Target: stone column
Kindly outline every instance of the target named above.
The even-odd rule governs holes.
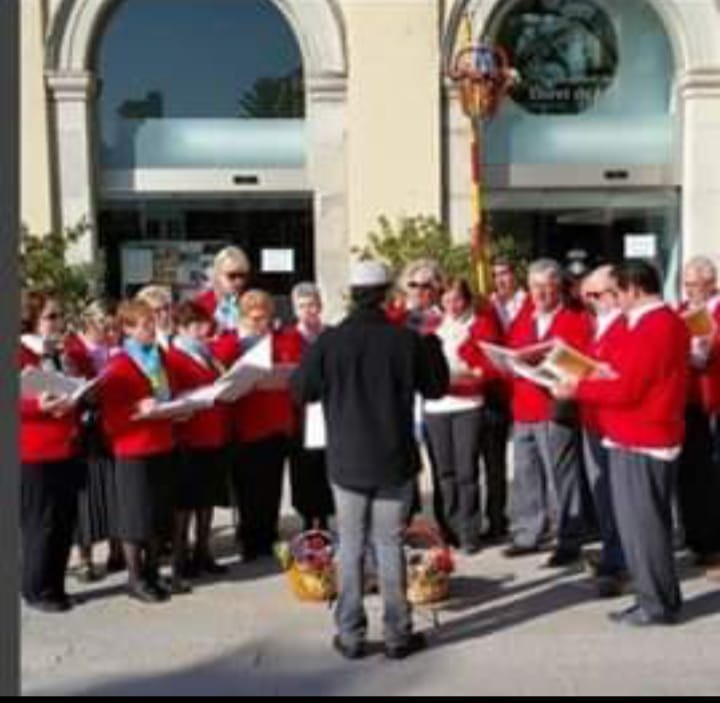
[[[70,258],[73,263],[89,263],[96,260],[97,246],[95,200],[96,168],[93,161],[92,122],[92,104],[95,94],[95,81],[91,74],[85,72],[61,73],[47,74],[47,83],[51,95],[53,116],[57,181],[56,188],[61,226],[66,229],[75,228],[82,224],[88,227],[84,237],[71,251]]]
[[[683,136],[682,157],[683,178],[682,221],[684,260],[699,254],[710,255],[720,263],[720,160],[718,156],[720,152],[720,67],[688,71],[682,76],[679,88],[680,92]]]
[[[351,245],[348,228],[347,188],[346,184],[347,152],[346,118],[347,92],[346,77],[339,75],[323,75],[309,78],[307,86],[309,143],[309,169],[310,181],[315,192],[315,253],[317,277],[326,298],[327,315],[329,319],[336,319],[344,314],[344,294],[347,289]]]

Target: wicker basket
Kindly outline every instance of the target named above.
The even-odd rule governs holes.
[[[406,532],[405,539],[407,559],[408,593],[408,599],[414,605],[428,605],[437,603],[447,600],[450,591],[451,575],[453,568],[450,552],[436,527],[429,522],[420,520],[414,523]],[[446,565],[442,570],[430,566],[436,558],[441,558]]]
[[[286,572],[291,589],[297,598],[303,602],[321,603],[332,601],[337,595],[337,577],[334,559],[335,552],[333,538],[329,533],[317,531],[312,531],[301,534],[290,543],[290,557]]]

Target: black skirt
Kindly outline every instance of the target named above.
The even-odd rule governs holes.
[[[178,472],[178,460],[172,453],[158,456],[132,459],[117,459],[115,473],[117,497],[115,536],[123,541],[132,542],[143,542],[172,533],[173,518],[176,507]]]
[[[115,508],[116,497],[115,478],[115,463],[112,458],[104,453],[88,457],[78,501],[78,523],[76,535],[76,544],[81,547],[90,547],[94,544],[108,540],[113,535],[113,516]]]
[[[334,500],[327,473],[326,454],[325,450],[308,450],[303,447],[301,442],[296,441],[293,447],[290,460],[292,496],[293,508],[305,519],[322,518],[327,518],[335,514]]]
[[[218,506],[226,505],[228,501],[228,488],[230,461],[228,450],[223,448],[210,450],[186,450],[182,452],[179,478],[178,509],[187,511],[208,509]]]

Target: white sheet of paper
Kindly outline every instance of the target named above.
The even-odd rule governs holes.
[[[327,448],[327,427],[323,407],[321,403],[316,403],[307,406],[305,413],[305,431],[304,444],[306,449],[311,450],[319,450]]]
[[[70,377],[58,372],[33,368],[25,371],[21,374],[21,396],[25,398],[36,398],[44,394],[60,397],[67,396],[77,405],[86,395],[96,387],[99,382],[99,378],[92,381],[88,381],[82,378]]]
[[[241,357],[234,365],[217,383],[223,386],[222,392],[218,399],[224,402],[235,402],[255,389],[260,381],[270,375],[273,369],[272,354],[272,341],[269,336],[262,340],[252,349]]]
[[[286,249],[263,249],[261,252],[261,269],[263,273],[288,274],[294,273],[296,268],[295,263],[295,253],[294,249],[288,248]]]

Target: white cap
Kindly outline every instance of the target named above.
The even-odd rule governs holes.
[[[351,287],[356,288],[382,287],[390,285],[391,281],[389,270],[385,265],[377,261],[362,261],[353,264],[351,268],[350,281]]]

